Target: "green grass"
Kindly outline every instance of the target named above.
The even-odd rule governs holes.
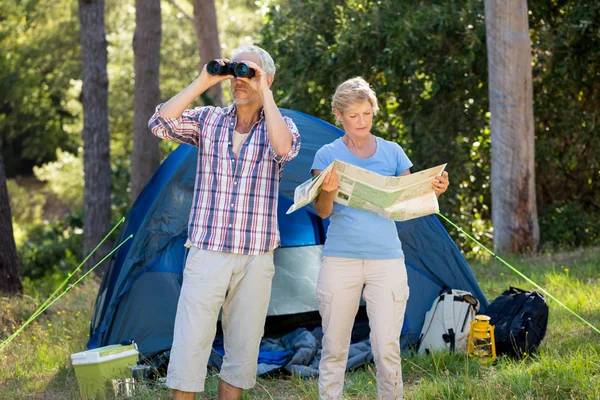
[[[407,356],[403,358],[403,374],[406,399],[600,399],[600,335],[555,302],[549,299],[550,317],[547,335],[538,352],[521,360],[502,358],[493,366],[482,366],[460,354],[439,353],[432,356]],[[0,355],[0,399],[79,399],[74,369],[70,366],[70,354],[84,350],[88,335],[90,316],[98,286],[98,281],[90,280],[86,284],[72,290],[22,332]],[[507,261],[595,326],[600,328],[600,249],[585,249],[576,252],[530,257],[510,257]],[[306,380],[293,376],[281,376],[270,379],[259,379],[255,388],[244,393],[244,399],[318,399],[317,384],[313,379]],[[471,265],[487,297],[492,300],[511,285],[530,290],[534,287],[495,259]],[[25,296],[18,299],[0,298],[0,340],[4,339],[22,324],[44,299]],[[346,374],[344,398],[356,400],[377,398],[373,365]],[[134,399],[170,399],[170,390],[157,384],[140,387]],[[199,399],[216,399],[217,377],[209,376],[206,391]],[[30,286],[27,293],[36,293]]]

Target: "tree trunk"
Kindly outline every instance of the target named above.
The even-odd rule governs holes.
[[[193,0],[194,14],[194,25],[196,32],[198,42],[198,46],[200,58],[200,70],[202,70],[203,65],[214,59],[221,57],[221,53],[218,32],[216,10],[214,0]],[[221,84],[216,84],[207,91],[208,95],[212,100],[214,105],[222,105],[222,99]]]
[[[16,247],[14,239],[11,214],[7,189],[5,169],[1,151],[0,152],[0,294],[9,295],[21,294],[23,289],[18,270],[18,261]]]
[[[136,0],[136,25],[133,42],[133,46],[135,57],[134,114],[133,125],[132,178],[131,198],[133,203],[136,199],[160,163],[159,149],[159,139],[150,133],[148,126],[148,121],[153,114],[156,106],[160,100],[159,77],[161,33],[161,11],[160,0]]]
[[[485,0],[487,43],[489,74],[489,96],[491,115],[491,139],[492,161],[491,167],[492,219],[494,230],[494,248],[499,252],[521,253],[527,251],[537,251],[539,244],[539,232],[535,188],[534,149],[534,128],[532,94],[531,48],[528,25],[528,12],[526,0]]]
[[[79,0],[79,11],[81,42],[81,58],[83,70],[83,79],[82,96],[84,123],[83,131],[84,151],[84,173],[85,177],[84,198],[84,255],[87,256],[99,243],[108,232],[110,227],[111,207],[111,178],[108,118],[107,42],[105,37],[104,14],[104,0]],[[110,251],[111,246],[107,240],[94,254],[88,261],[85,268],[89,270]],[[105,268],[106,262],[103,267],[99,267],[95,272],[100,275]]]

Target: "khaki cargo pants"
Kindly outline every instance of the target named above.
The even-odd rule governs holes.
[[[367,305],[367,311],[371,333],[370,337],[376,368],[378,399],[394,400],[403,398],[403,389],[399,340],[409,293],[406,270],[404,259],[366,260],[336,257],[323,257],[317,284],[317,295],[320,305],[324,333],[320,365],[319,388],[320,399],[340,399],[342,395],[344,378],[347,361],[352,329],[362,293]]]

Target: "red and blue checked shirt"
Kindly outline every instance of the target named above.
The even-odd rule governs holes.
[[[241,148],[237,160],[232,150],[232,140],[236,123],[235,104],[225,108],[208,106],[185,110],[180,118],[164,118],[159,115],[161,104],[149,122],[149,127],[154,136],[198,147],[198,160],[194,194],[188,227],[188,239],[193,245],[205,250],[250,255],[256,255],[274,250],[280,243],[277,219],[277,208],[279,185],[283,172],[284,163],[293,159],[298,153],[300,146],[300,137],[296,126],[290,118],[283,117],[293,137],[292,149],[285,156],[278,156],[272,148],[268,139],[266,121],[262,110],[259,119],[253,126]]]

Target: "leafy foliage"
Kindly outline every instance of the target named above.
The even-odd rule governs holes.
[[[374,126],[375,134],[402,144],[418,170],[447,161],[452,184],[447,194],[441,197],[441,210],[487,245],[491,244],[490,142],[484,9],[482,0],[438,0],[430,2],[408,1],[225,0],[216,2],[223,56],[228,56],[236,46],[257,41],[274,55],[278,68],[274,87],[278,103],[333,122],[329,102],[338,82],[358,74],[366,78],[378,93],[381,109]],[[598,121],[600,108],[600,2],[565,0],[529,0],[532,44],[536,134],[537,196],[542,240],[544,248],[580,246],[600,243],[600,225],[591,223],[600,217],[600,174]],[[50,3],[37,0],[0,3],[0,106],[1,146],[9,177],[32,172],[34,166],[42,166],[49,187],[72,204],[74,213],[79,207],[81,178],[75,163],[58,168],[70,153],[80,157],[82,119],[79,26],[76,0],[60,0]],[[109,98],[113,187],[113,220],[117,220],[128,210],[134,75],[132,44],[135,21],[135,0],[106,0],[106,24],[109,55]],[[194,13],[190,2],[180,1],[177,8],[168,2],[162,2],[161,96],[165,101],[190,83],[198,74],[198,57],[195,33],[189,17]],[[33,223],[30,216],[44,202],[18,195],[19,212],[13,214],[17,233],[24,242]],[[477,246],[460,237],[454,237],[465,252],[477,253]],[[163,140],[160,147],[166,156],[175,146]],[[34,201],[34,208],[22,206]],[[231,100],[225,89],[225,101]]]
[[[82,259],[83,222],[81,214],[72,214],[63,219],[32,226],[28,234],[28,239],[18,250],[21,265],[20,272],[23,277],[28,277],[33,280],[57,274],[64,277],[76,267]]]
[[[29,0],[24,2],[0,4],[0,91],[7,96],[0,98],[0,123],[2,134],[0,142],[9,176],[28,175],[35,170],[35,176],[46,183],[44,191],[26,190],[12,181],[9,187],[15,231],[19,244],[21,271],[25,278],[54,277],[60,280],[82,259],[80,233],[84,182],[80,134],[83,123],[82,105],[80,101],[81,81],[79,25],[77,0],[62,0],[52,3]],[[133,93],[134,80],[132,43],[135,26],[135,0],[107,0],[105,18],[108,44],[109,116],[111,140],[112,194],[112,218],[114,224],[129,210],[130,160],[132,145]],[[199,60],[194,27],[188,17],[194,13],[190,2],[177,2],[182,11],[163,1],[161,11],[163,35],[161,46],[161,82],[162,98],[166,101],[198,76]],[[264,3],[245,0],[229,0],[217,3],[220,32],[224,57],[241,43],[252,43],[262,19],[261,9],[255,7]],[[48,193],[60,203],[69,205],[72,214],[61,221],[42,221]],[[162,151],[165,156],[177,146],[161,140]]]
[[[482,1],[450,1],[427,4],[420,2],[373,2],[289,1],[271,9],[268,22],[263,32],[263,43],[273,54],[280,67],[276,81],[278,99],[283,106],[298,109],[327,120],[332,120],[329,99],[338,83],[353,76],[360,75],[370,82],[377,93],[381,109],[374,126],[374,133],[386,139],[399,142],[414,163],[416,171],[447,162],[453,185],[442,199],[442,210],[451,210],[451,219],[460,219],[463,225],[470,224],[477,238],[489,242],[484,235],[489,234],[489,177],[490,143],[486,79],[485,32]],[[461,240],[461,246],[468,251],[471,245]],[[314,15],[308,22],[299,16]]]
[[[396,141],[404,148],[418,170],[447,162],[452,184],[448,192],[440,198],[441,210],[463,226],[470,226],[471,233],[486,245],[491,245],[490,138],[484,8],[482,0],[408,1],[396,2],[347,0],[343,1],[287,0],[272,6],[262,33],[262,45],[272,53],[279,67],[275,84],[278,103],[332,121],[329,99],[338,83],[353,76],[362,75],[377,92],[381,110],[375,123],[374,133],[386,139]],[[588,2],[538,0],[529,2],[531,9],[531,32],[534,43],[534,88],[536,128],[538,201],[543,229],[554,229],[550,216],[554,202],[582,203],[578,211],[588,219],[600,216],[600,188],[592,183],[600,178],[597,151],[600,139],[596,122],[600,116],[598,75],[600,70],[600,36],[599,5]],[[552,245],[574,243],[568,237],[543,234],[542,238]],[[459,237],[457,242],[465,252],[478,251],[478,246]],[[600,228],[593,228],[594,234],[575,242],[581,245],[596,243]],[[575,229],[575,222],[571,219],[568,227]]]
[[[82,211],[83,187],[84,182],[82,152],[76,156],[58,149],[57,160],[35,168],[35,174],[39,180],[47,182],[45,190],[50,191],[59,203],[71,205],[72,212],[64,218],[48,221],[41,221],[44,196],[39,193],[30,198],[26,190],[13,183],[10,186],[11,205],[15,202],[13,209],[26,207],[29,212],[17,212],[20,244],[18,249],[22,276],[35,280],[43,277],[48,280],[52,277],[61,282],[79,263],[83,257],[81,245],[83,228]],[[112,162],[112,183],[111,199],[113,219],[113,225],[129,210],[129,197],[130,169],[128,161],[118,158]],[[117,238],[115,233],[111,240]]]
[[[2,129],[0,141],[8,177],[30,173],[33,166],[53,159],[58,146],[73,152],[77,147],[79,139],[69,131],[68,127],[76,117],[72,114],[67,105],[71,98],[70,88],[73,81],[81,75],[79,60],[79,33],[77,21],[77,2],[72,0],[61,0],[57,2],[47,2],[36,0],[22,2],[2,2],[0,6],[0,88],[0,122]]]
[[[561,0],[549,2],[539,1],[531,3],[530,26],[532,30],[534,73],[534,109],[536,124],[537,196],[541,216],[540,223],[542,239],[546,244],[559,247],[582,246],[600,243],[600,228],[596,222],[600,217],[600,159],[597,154],[600,144],[599,122],[600,116],[600,3],[589,1],[578,2]]]
[[[15,241],[18,247],[26,238],[27,227],[33,224],[41,223],[41,219],[43,212],[43,208],[45,204],[45,198],[43,194],[39,193],[31,193],[26,189],[18,184],[15,180],[7,180],[7,187],[8,191]]]
[[[57,152],[56,161],[47,163],[39,167],[34,167],[34,175],[41,181],[48,182],[48,187],[58,198],[61,201],[71,205],[76,210],[81,210],[83,206],[83,192],[84,182],[83,161],[81,155],[82,150],[79,151],[79,157],[70,153],[65,152],[58,148]]]

